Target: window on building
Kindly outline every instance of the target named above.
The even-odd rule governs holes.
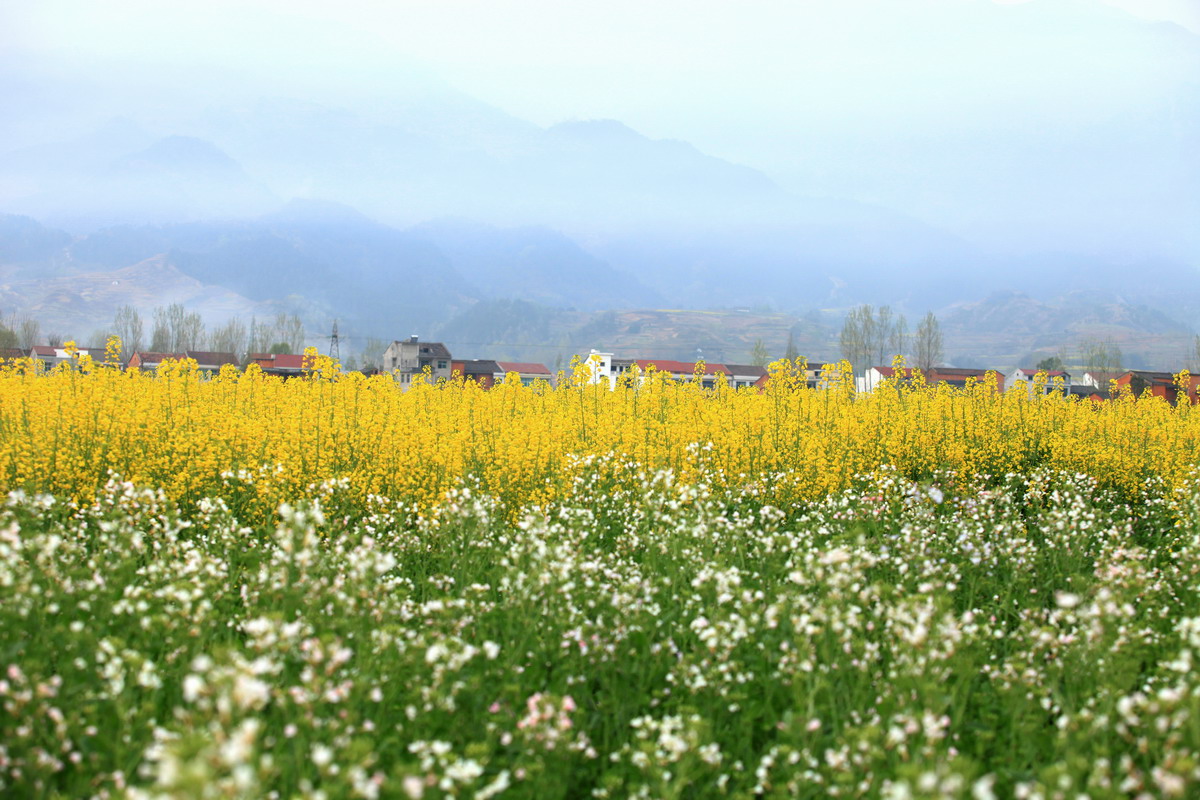
[[[440,371],[447,368],[447,362],[443,360],[439,360],[437,363],[437,367]]]

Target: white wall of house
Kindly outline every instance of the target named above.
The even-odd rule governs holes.
[[[876,367],[872,367],[866,371],[864,375],[855,379],[855,387],[857,392],[863,393],[867,393],[871,392],[885,380],[886,376]]]
[[[611,388],[615,389],[615,377],[613,373],[613,353],[601,353],[593,349],[588,355],[582,356],[580,360],[588,370],[588,384],[596,384],[605,383]]]
[[[1037,370],[1015,369],[1006,379],[1004,389],[1011,389],[1020,382],[1024,382],[1032,388],[1034,382],[1038,371]],[[1061,376],[1063,389],[1068,389],[1072,386],[1071,374],[1067,373]],[[1047,379],[1044,392],[1048,393],[1056,388],[1055,378],[1051,377]]]

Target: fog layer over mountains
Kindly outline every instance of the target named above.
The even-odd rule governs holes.
[[[314,327],[340,317],[360,335],[400,336],[434,329],[478,303],[498,298],[572,310],[763,307],[797,314],[884,302],[914,315],[979,301],[998,290],[1052,299],[1082,288],[1106,293],[1104,301],[1147,306],[1191,329],[1200,306],[1200,38],[1176,24],[1148,22],[1094,1],[1038,0],[1009,6],[983,0],[840,4],[814,31],[785,15],[780,30],[762,31],[760,79],[714,65],[686,84],[690,94],[661,97],[661,110],[650,109],[652,92],[628,106],[635,121],[589,117],[551,123],[528,121],[453,87],[410,61],[370,60],[370,71],[332,69],[308,86],[304,76],[196,63],[156,67],[111,56],[12,48],[0,59],[0,214],[23,215],[0,226],[0,262],[10,283],[121,269],[159,256],[180,274],[256,302],[304,313]],[[654,86],[686,85],[666,70]],[[594,105],[602,111],[613,106],[601,90]],[[614,64],[613,80],[631,77]]]

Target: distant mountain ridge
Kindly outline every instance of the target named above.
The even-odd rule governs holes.
[[[0,216],[0,272],[21,280],[22,291],[13,296],[14,305],[30,306],[19,298],[34,295],[39,273],[44,283],[76,275],[111,274],[136,264],[158,262],[206,286],[219,287],[255,303],[300,303],[318,316],[315,325],[337,317],[359,330],[381,336],[394,334],[394,330],[428,329],[489,297],[521,299],[553,307],[577,307],[588,311],[613,304],[636,305],[658,302],[658,298],[633,277],[619,272],[583,251],[570,238],[542,228],[501,229],[476,223],[445,221],[404,231],[385,226],[348,207],[333,203],[294,201],[272,213],[253,220],[108,227],[79,238],[44,226],[29,218]]]
[[[630,273],[618,270],[587,252],[567,236],[544,227],[499,228],[463,220],[438,220],[409,229],[410,234],[434,243],[467,279],[488,297],[521,299],[552,307],[569,307],[587,311],[610,308],[661,305],[664,301],[662,295],[648,288]]]
[[[778,320],[764,328],[735,309],[759,308],[750,318],[765,316],[750,294],[711,291],[706,305],[721,312],[632,311],[664,307],[674,299],[588,253],[569,237],[545,228],[500,228],[462,220],[444,220],[399,231],[335,202],[295,201],[254,220],[110,227],[76,238],[23,217],[0,217],[0,309],[44,316],[65,326],[73,314],[85,325],[100,325],[121,302],[148,304],[156,285],[164,298],[178,297],[215,321],[237,313],[300,312],[311,331],[325,330],[335,317],[348,335],[390,337],[403,331],[450,337],[489,357],[532,359],[542,350],[565,356],[569,348],[601,346],[608,340],[659,357],[686,358],[698,349],[731,360],[747,358],[752,335],[786,337]],[[949,350],[964,364],[1009,365],[1089,336],[1114,339],[1145,363],[1165,362],[1188,348],[1192,329],[1176,310],[1200,305],[1200,276],[1163,268],[1145,271],[1144,294],[1121,290],[1123,272],[1096,270],[1093,290],[1064,290],[1052,282],[1034,294],[1008,290],[971,300],[957,284],[941,288],[953,301],[940,304],[917,283],[909,287],[917,303],[940,310]],[[823,311],[793,331],[813,358],[835,357],[840,310],[852,304],[844,284],[828,279],[815,283],[794,303]],[[1173,310],[1158,301],[1162,291],[1172,291]],[[675,288],[697,294],[699,284]],[[142,276],[133,282],[126,269]]]
[[[902,214],[849,201],[792,197],[759,171],[705,154],[686,142],[652,139],[615,120],[581,120],[540,128],[461,95],[447,92],[381,107],[371,115],[302,101],[276,100],[193,111],[172,122],[175,133],[147,142],[147,127],[113,120],[94,135],[62,143],[39,146],[37,159],[25,152],[0,155],[0,186],[37,188],[26,195],[0,190],[0,207],[63,224],[78,234],[116,225],[196,223],[260,219],[281,203],[276,197],[320,198],[350,206],[392,227],[444,229],[443,219],[459,219],[503,229],[552,230],[576,243],[559,247],[543,237],[537,247],[574,261],[562,271],[592,280],[597,297],[701,306],[726,293],[733,302],[765,302],[832,281],[869,290],[887,283],[859,277],[882,265],[916,263],[947,275],[955,263],[975,256],[970,247]],[[530,270],[516,296],[583,307],[597,303],[557,282],[554,270],[528,253],[524,264],[511,253],[498,260],[513,280],[516,269]],[[124,155],[113,156],[123,136],[129,141]],[[607,289],[619,278],[630,291]]]
[[[773,357],[781,357],[790,334],[801,354],[815,360],[838,359],[837,333],[841,315],[836,308],[799,316],[746,307],[707,311],[652,310],[628,293],[637,283],[588,256],[562,235],[535,229],[505,230],[453,221],[406,231],[389,229],[348,208],[331,204],[295,203],[255,223],[213,223],[109,228],[86,237],[71,237],[27,219],[0,216],[0,306],[6,313],[31,314],[46,329],[84,336],[109,324],[118,306],[131,304],[148,316],[153,307],[177,301],[202,314],[212,327],[231,317],[268,317],[280,311],[300,314],[312,335],[320,335],[338,317],[350,351],[367,336],[392,337],[413,333],[445,340],[456,354],[535,361],[562,366],[575,354],[595,348],[662,358],[747,361],[755,341],[762,339]],[[949,362],[960,366],[1025,367],[1048,355],[1074,355],[1084,339],[1110,340],[1124,349],[1127,365],[1178,370],[1191,347],[1193,331],[1165,313],[1109,291],[1069,291],[1048,301],[1010,290],[940,309]],[[480,287],[471,280],[489,253],[519,266],[518,277],[537,274],[536,259],[548,252],[547,269],[576,263],[580,271],[559,276],[557,302],[501,295],[497,285]],[[439,237],[462,249],[439,250]],[[54,277],[44,275],[48,263],[56,264]],[[588,296],[598,285],[612,292]]]
[[[272,303],[257,303],[223,287],[201,282],[174,267],[165,256],[159,255],[122,268],[84,272],[46,279],[21,279],[0,283],[0,308],[31,317],[40,323],[43,332],[54,332],[82,338],[89,336],[94,330],[109,328],[118,308],[127,304],[141,310],[149,323],[150,312],[156,307],[177,303],[201,312],[212,327],[234,317],[248,321],[253,315],[263,319],[279,309]],[[104,342],[81,342],[101,347]]]

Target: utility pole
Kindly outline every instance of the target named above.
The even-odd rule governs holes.
[[[333,323],[329,347],[328,355],[336,360],[340,361],[340,352],[338,326],[336,318]]]

